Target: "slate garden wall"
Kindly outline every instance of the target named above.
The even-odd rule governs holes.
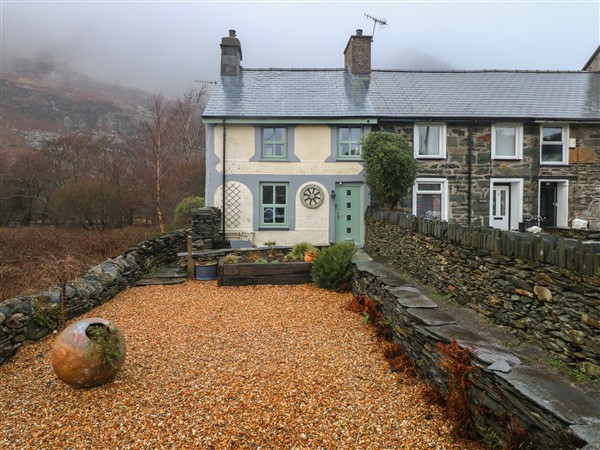
[[[414,362],[418,374],[438,391],[448,397],[449,374],[439,365],[442,358],[439,345],[448,345],[454,338],[462,349],[468,349],[472,369],[464,383],[467,402],[467,408],[475,428],[490,448],[561,449],[583,448],[587,450],[600,450],[600,403],[587,395],[551,377],[537,369],[528,366],[508,350],[469,330],[468,325],[460,326],[452,315],[440,311],[436,302],[422,293],[388,266],[371,260],[365,253],[359,252],[353,257],[354,271],[353,294],[366,295],[375,302],[383,317],[383,323],[391,329],[393,339]],[[453,386],[462,384],[459,378]]]
[[[563,362],[593,376],[600,376],[600,241],[580,241],[543,233],[539,234],[504,231],[487,227],[461,225],[425,219],[398,212],[368,210],[366,220],[367,224],[365,248],[369,254],[378,255],[396,264],[413,277],[464,306],[474,309],[493,322],[510,327],[516,335],[538,342]]]
[[[183,231],[175,231],[158,238],[149,240],[131,247],[123,254],[91,268],[84,276],[66,284],[67,306],[66,310],[67,320],[76,317],[111,299],[121,291],[134,284],[141,275],[155,268],[177,260],[177,251],[185,247],[187,233]],[[7,362],[17,352],[20,347],[29,342],[40,339],[59,327],[61,318],[61,287],[57,286],[40,293],[15,297],[0,303],[0,364]]]

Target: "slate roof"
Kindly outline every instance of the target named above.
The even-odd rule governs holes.
[[[368,83],[342,69],[244,69],[239,77],[220,77],[202,117],[207,118],[346,118],[415,119],[477,119],[600,120],[600,72],[480,71],[373,71]]]

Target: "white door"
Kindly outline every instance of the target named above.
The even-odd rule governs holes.
[[[492,195],[492,206],[491,210],[492,214],[490,218],[490,226],[497,228],[508,230],[510,227],[510,185],[494,185]]]

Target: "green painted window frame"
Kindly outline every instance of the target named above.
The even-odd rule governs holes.
[[[354,126],[338,126],[337,133],[337,155],[338,159],[343,160],[362,160],[362,155],[361,140],[363,136],[363,128]],[[342,145],[348,145],[350,150],[354,144],[358,144],[358,154],[354,155],[350,154],[346,155],[342,152]],[[358,130],[359,134],[358,140],[351,138],[352,134],[352,130]],[[342,139],[342,131],[347,129],[348,131],[349,139]]]
[[[273,182],[261,182],[259,185],[259,218],[260,228],[267,229],[288,229],[289,197],[289,183]],[[281,188],[285,188],[285,199],[284,203],[278,202],[277,195],[277,188]],[[265,214],[267,209],[271,209],[272,218],[273,222],[265,221]],[[278,223],[276,221],[278,214],[278,210],[283,213],[283,221]],[[270,197],[270,202],[265,200],[266,189],[272,190]]]
[[[288,132],[287,127],[275,126],[261,127],[261,159],[269,161],[270,160],[287,160],[288,156],[288,145],[287,141],[288,137]],[[280,155],[275,154],[275,147],[281,145],[283,149],[283,153]],[[273,130],[272,137],[271,139],[265,139],[265,132],[268,130]],[[281,130],[283,134],[283,139],[277,139],[277,130]],[[273,146],[273,154],[268,155],[266,150],[269,146]]]

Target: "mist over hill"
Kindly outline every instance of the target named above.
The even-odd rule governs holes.
[[[44,140],[67,133],[87,131],[115,137],[135,133],[138,124],[148,113],[147,108],[151,101],[152,95],[138,89],[124,87],[100,81],[79,73],[64,65],[40,60],[15,59],[3,64],[0,80],[0,93],[2,100],[0,107],[1,120],[0,135],[3,151],[17,150],[22,148],[39,146]]]

